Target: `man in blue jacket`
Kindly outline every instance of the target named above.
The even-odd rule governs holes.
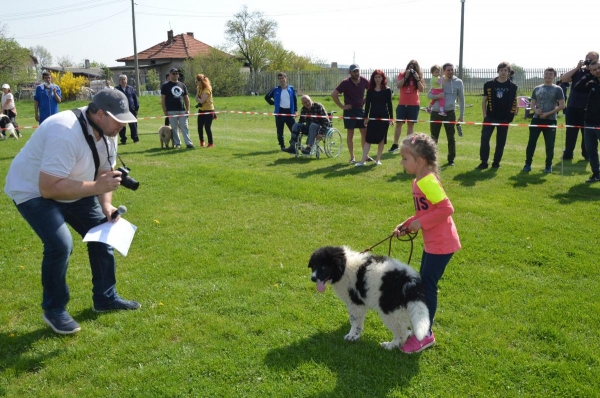
[[[264,98],[271,105],[275,105],[274,112],[276,114],[280,114],[275,116],[275,120],[277,132],[277,137],[279,145],[282,151],[286,149],[284,142],[284,138],[283,134],[284,130],[284,123],[292,133],[292,128],[295,123],[295,118],[294,116],[297,109],[297,102],[296,93],[293,87],[287,84],[287,76],[284,72],[280,72],[278,75],[279,86],[275,87],[266,94]]]
[[[127,76],[123,74],[119,76],[119,85],[116,86],[115,89],[121,91],[127,97],[128,101],[129,108],[131,113],[137,118],[139,107],[139,103],[135,91],[133,87],[127,84]],[[133,123],[128,123],[130,129],[131,137],[134,143],[137,143],[139,140],[137,128],[137,122]],[[119,133],[120,139],[120,144],[125,145],[127,140],[126,131],[126,127],[123,127]]]
[[[35,119],[41,124],[46,119],[52,115],[56,114],[60,111],[58,105],[62,100],[62,95],[60,87],[52,83],[52,75],[46,71],[42,73],[43,84],[36,86],[34,97],[34,103]]]

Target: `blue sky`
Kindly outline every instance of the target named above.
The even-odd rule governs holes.
[[[423,68],[446,62],[458,63],[459,56],[461,0],[381,0],[375,4],[367,1],[343,0],[288,2],[259,0],[243,1],[136,0],[136,27],[138,52],[166,39],[168,29],[175,33],[194,32],[197,39],[213,46],[225,44],[225,23],[247,3],[250,11],[262,11],[266,17],[278,22],[277,37],[287,49],[328,62],[337,61],[340,65],[356,62],[363,68],[404,68],[410,59],[417,59]],[[591,50],[600,51],[600,43],[590,32],[600,10],[600,1],[578,2],[571,12],[567,4],[545,0],[505,0],[501,2],[485,0],[465,0],[465,17],[464,63],[466,67],[494,67],[504,60],[526,67],[572,67]],[[118,65],[116,59],[133,54],[131,0],[106,0],[101,2],[89,0],[56,0],[52,2],[37,0],[20,0],[16,10],[0,16],[5,32],[26,47],[41,45],[49,49],[55,58],[69,55],[76,63],[86,58],[102,62],[110,66]]]

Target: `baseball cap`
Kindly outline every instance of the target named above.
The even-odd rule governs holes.
[[[106,88],[100,91],[93,97],[92,102],[108,114],[114,119],[120,123],[133,123],[137,122],[136,117],[130,112],[127,98],[121,91]]]
[[[355,70],[359,70],[360,68],[358,64],[352,64],[349,68],[348,72],[353,72]]]
[[[177,68],[172,68],[170,71],[171,74],[175,72],[179,72]]]
[[[3,84],[1,88],[4,89],[10,89],[10,86],[7,84]]]

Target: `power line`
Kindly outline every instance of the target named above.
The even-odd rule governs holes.
[[[11,21],[26,20],[34,18],[38,19],[39,18],[47,17],[80,11],[86,11],[95,8],[104,7],[110,4],[119,3],[127,0],[111,0],[113,1],[108,1],[98,4],[98,1],[91,1],[76,3],[76,4],[58,7],[54,7],[40,10],[34,10],[26,12],[8,14],[3,17],[3,21]]]

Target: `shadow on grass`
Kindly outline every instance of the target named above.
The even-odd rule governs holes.
[[[558,193],[552,196],[552,198],[556,199],[559,204],[571,204],[577,202],[595,202],[600,201],[600,184],[597,183],[593,184],[582,183],[584,184],[575,185],[569,188],[569,190],[565,193]]]
[[[460,183],[460,185],[467,187],[475,186],[479,182],[489,180],[496,177],[498,169],[493,168],[489,168],[485,170],[476,169],[472,170],[459,174],[454,177],[454,180]]]
[[[546,181],[545,178],[548,174],[539,171],[525,172],[522,171],[508,179],[513,182],[513,188],[522,187],[526,187],[530,185],[538,185],[543,183]]]
[[[374,397],[384,397],[389,395],[391,390],[397,387],[407,386],[419,370],[419,362],[420,354],[406,355],[397,350],[388,351],[376,343],[364,340],[349,342],[343,339],[349,328],[345,325],[334,331],[317,333],[302,340],[285,347],[276,348],[268,352],[265,358],[265,365],[276,372],[306,372],[305,366],[313,364],[324,367],[335,376],[337,382],[332,391],[324,391],[312,396],[323,397],[365,396]]]
[[[565,176],[572,176],[585,175],[592,172],[587,170],[588,161],[581,159],[580,161],[574,162],[570,160],[563,161],[558,161],[553,167],[554,172],[557,172]]]

